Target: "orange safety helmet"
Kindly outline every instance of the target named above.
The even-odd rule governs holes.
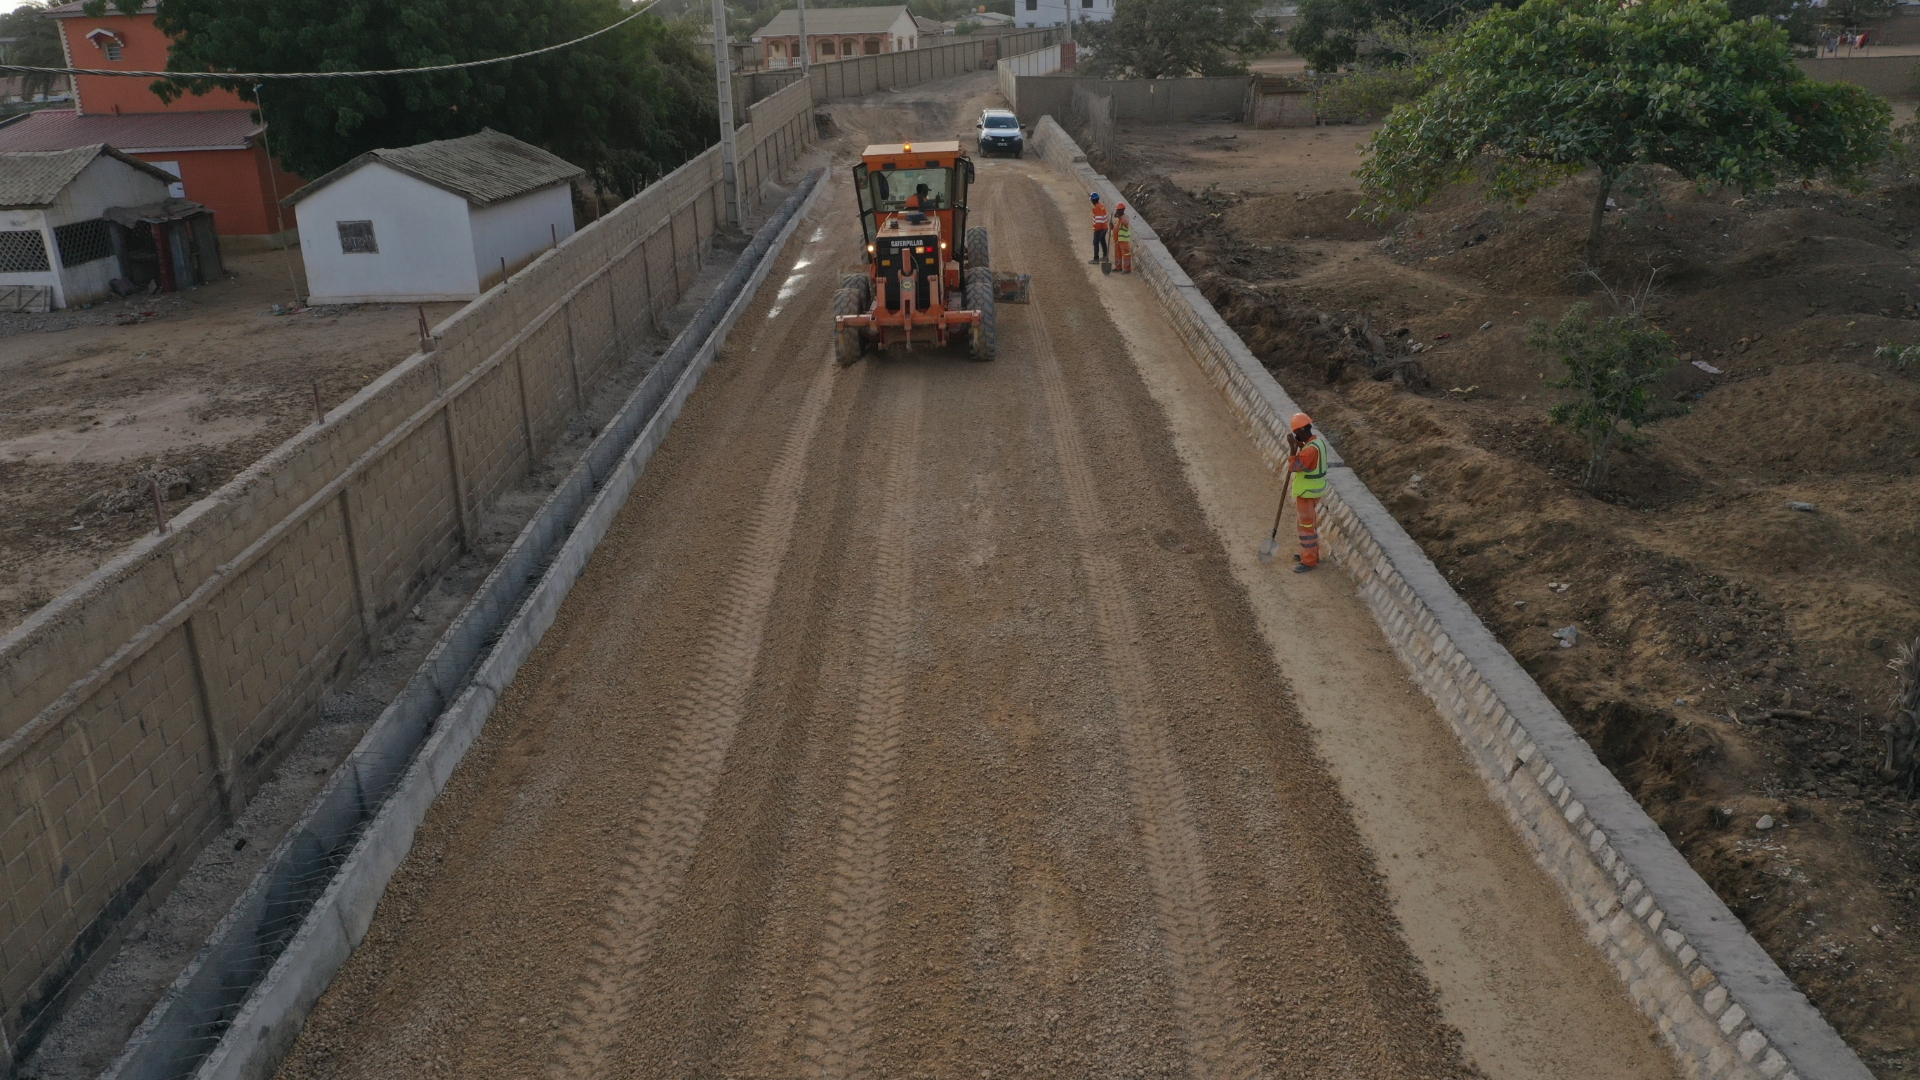
[[[1290,431],[1297,432],[1304,428],[1309,427],[1312,423],[1311,418],[1303,412],[1296,412],[1292,417],[1290,421]]]
[[[1126,204],[1119,203],[1116,207],[1116,212],[1123,213],[1127,210]]]

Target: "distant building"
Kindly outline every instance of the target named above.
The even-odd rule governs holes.
[[[973,23],[985,29],[991,30],[1002,29],[1012,29],[1016,23],[1013,16],[997,12],[979,11],[965,15],[961,21]]]
[[[536,147],[491,129],[472,136],[365,153],[317,179],[285,200],[297,217],[311,303],[471,300],[575,232],[571,184],[584,170]]]
[[[813,62],[835,61],[860,56],[903,51],[920,47],[922,31],[905,6],[807,9],[807,34]],[[750,39],[762,47],[765,67],[772,68],[799,66],[801,54],[797,10],[782,9]]]
[[[914,15],[912,17],[918,32],[917,36],[918,40],[917,47],[926,47],[935,43],[935,39],[950,36],[953,28],[951,24],[920,16]]]
[[[1113,18],[1116,0],[1015,0],[1014,18],[1019,28],[1051,27],[1065,25],[1071,17],[1072,22],[1105,21]]]
[[[42,109],[0,127],[0,152],[58,151],[105,143],[157,166],[177,178],[172,197],[193,199],[212,209],[223,235],[278,239],[293,223],[282,214],[277,198],[298,189],[305,181],[280,169],[270,158],[253,107],[225,88],[164,102],[150,90],[150,79],[84,75],[72,77],[72,109]],[[99,17],[85,15],[82,1],[51,8],[48,15],[59,22],[68,67],[162,71],[166,65],[169,38],[155,26],[156,3],[149,2],[138,15],[125,15],[110,7]]]
[[[52,310],[91,302],[111,296],[115,279],[143,286],[156,281],[168,289],[217,279],[222,272],[212,218],[203,206],[167,197],[172,175],[108,146],[95,145],[51,152],[0,153],[0,310]]]

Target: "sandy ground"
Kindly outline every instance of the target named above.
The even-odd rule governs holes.
[[[281,1076],[934,1076],[1670,1077],[1669,1061],[1528,860],[1335,571],[1302,580],[1249,561],[1271,484],[1134,280],[1087,275],[1076,196],[1031,162],[990,162],[981,167],[974,212],[994,233],[995,265],[1034,274],[1034,304],[1001,309],[1001,360],[988,366],[929,349],[834,367],[823,318],[859,238],[844,170],[707,377],[535,654],[427,819],[368,936],[311,1017]],[[992,89],[984,75],[832,110],[849,143],[960,127]]]
[[[226,259],[229,279],[177,293],[146,296],[44,315],[0,314],[0,626],[11,626],[87,575],[153,524],[151,505],[120,512],[82,507],[92,495],[119,492],[147,471],[170,466],[192,475],[192,491],[180,488],[168,509],[174,515],[311,422],[315,385],[329,408],[410,354],[417,345],[418,305],[367,305],[319,308],[277,316],[304,287],[298,251],[237,254]],[[424,304],[430,325],[447,317],[461,304]]]

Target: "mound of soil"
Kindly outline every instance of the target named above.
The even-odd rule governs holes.
[[[1228,322],[1319,422],[1359,473],[1765,947],[1881,1077],[1920,1065],[1920,856],[1911,776],[1890,781],[1878,771],[1894,641],[1920,636],[1920,366],[1902,369],[1873,358],[1876,344],[1920,341],[1920,278],[1906,243],[1920,217],[1920,191],[1892,187],[1856,197],[1814,187],[1741,198],[1666,179],[1607,213],[1601,280],[1623,297],[1655,284],[1644,310],[1675,339],[1681,360],[1658,393],[1681,414],[1615,452],[1606,489],[1585,491],[1586,446],[1547,418],[1559,364],[1528,345],[1530,323],[1555,320],[1578,300],[1611,314],[1609,293],[1580,271],[1594,188],[1580,178],[1511,209],[1458,189],[1386,229],[1347,216],[1359,198],[1353,189],[1249,198],[1181,191],[1160,176],[1116,177]],[[1580,631],[1571,649],[1551,635],[1570,624]]]

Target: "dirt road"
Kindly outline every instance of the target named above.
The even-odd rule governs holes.
[[[1343,721],[1436,726],[1373,637],[1373,658],[1317,675],[1306,698],[1330,715],[1308,719],[1271,648],[1271,598],[1252,597],[1214,526],[1246,493],[1195,476],[1223,450],[1175,445],[1206,405],[1194,400],[1169,424],[1177,373],[1152,383],[1136,364],[1179,365],[1137,320],[1143,307],[1090,278],[1045,178],[1032,163],[991,163],[974,191],[998,264],[1034,274],[1035,304],[1002,309],[997,364],[929,350],[834,368],[822,320],[859,236],[843,171],[680,420],[552,629],[431,814],[364,943],[313,1015],[282,1077],[921,1076],[1469,1077],[1671,1075],[1660,1051],[1550,895],[1444,743],[1410,741],[1380,775],[1423,767],[1452,821],[1393,825],[1385,847],[1363,831],[1388,811],[1362,807],[1321,755],[1353,759],[1329,733]],[[1541,977],[1449,968],[1439,906],[1501,941],[1480,967],[1539,966]],[[1434,851],[1428,875],[1375,865],[1452,836],[1492,851]],[[1330,633],[1372,633],[1330,572],[1315,595],[1349,607]],[[1395,888],[1422,889],[1410,946]]]

